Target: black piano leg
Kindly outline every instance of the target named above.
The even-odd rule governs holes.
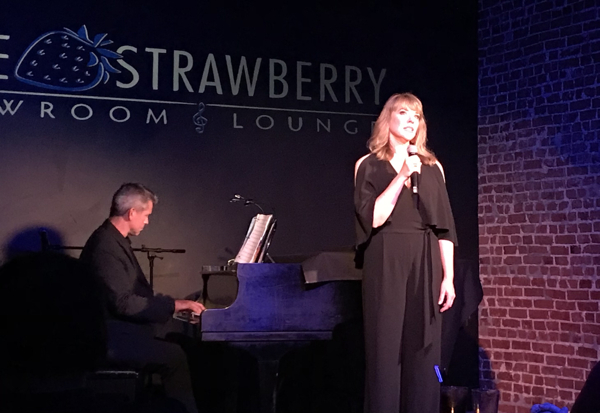
[[[247,351],[255,357],[257,361],[259,372],[260,394],[260,413],[276,413],[276,409],[278,382],[278,371],[281,358],[290,350],[300,348],[310,344],[310,341],[262,341],[260,342],[230,342],[230,344],[243,349]]]
[[[261,385],[260,388],[260,413],[276,413],[277,383],[277,378],[279,366],[279,360],[259,360],[258,364],[259,370],[259,377]]]

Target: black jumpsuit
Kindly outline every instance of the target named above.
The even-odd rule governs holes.
[[[376,229],[372,228],[373,213],[375,200],[388,186],[397,174],[390,162],[379,160],[371,153],[359,166],[356,177],[355,202],[357,221],[357,260],[363,267],[363,300],[366,360],[365,413],[439,413],[439,384],[433,365],[440,365],[441,323],[438,302],[443,271],[438,239],[446,239],[456,244],[455,227],[442,173],[437,165],[423,165],[419,179],[419,193],[417,203],[409,187],[403,187],[392,213],[385,223]]]

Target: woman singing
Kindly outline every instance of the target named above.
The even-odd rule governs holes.
[[[355,206],[358,223],[357,230],[358,262],[363,264],[363,300],[366,360],[365,413],[439,413],[440,389],[435,367],[440,364],[441,340],[441,314],[452,306],[455,296],[453,280],[453,257],[456,238],[454,222],[445,185],[444,173],[440,164],[426,146],[426,125],[420,100],[410,93],[393,95],[386,103],[376,123],[368,143],[370,153],[357,161],[355,171]],[[411,185],[411,176],[415,172],[416,192]]]

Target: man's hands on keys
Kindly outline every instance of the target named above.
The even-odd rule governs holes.
[[[200,303],[195,301],[189,300],[175,300],[175,313],[182,312],[190,312],[194,315],[200,315],[206,308]]]

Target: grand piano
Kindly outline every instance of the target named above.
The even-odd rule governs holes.
[[[238,283],[237,295],[234,302],[225,309],[208,309],[203,312],[193,333],[203,342],[219,342],[243,349],[253,355],[258,363],[260,390],[260,413],[276,413],[277,407],[279,362],[287,352],[320,341],[336,339],[336,331],[354,331],[348,335],[337,334],[344,337],[341,348],[350,349],[345,358],[337,367],[353,364],[357,376],[362,376],[362,341],[361,272],[355,269],[352,250],[326,252],[292,261],[297,263],[259,263],[266,254],[275,225],[272,216],[258,214],[252,222],[243,245],[235,260],[238,264],[236,272],[206,271],[202,273],[204,281],[203,300],[208,299],[208,280],[213,275],[236,275]],[[447,367],[450,361],[459,328],[475,311],[482,295],[478,277],[464,275],[470,267],[466,261],[457,260],[455,284],[460,294],[453,308],[444,315],[442,366]],[[361,411],[361,402],[340,411]],[[355,393],[362,393],[362,386],[355,386]],[[472,353],[477,357],[477,346]],[[464,297],[471,297],[467,302]]]
[[[192,334],[204,342],[221,342],[244,350],[254,356],[258,364],[260,391],[260,413],[276,413],[279,361],[290,350],[300,348],[316,341],[331,340],[337,330],[350,323],[360,323],[361,316],[360,281],[352,280],[306,283],[301,264],[248,263],[237,265],[236,275],[238,283],[237,297],[230,306],[220,309],[208,309],[203,312]],[[205,272],[205,287],[203,291],[206,295],[209,275],[226,275],[222,272],[213,273]]]

